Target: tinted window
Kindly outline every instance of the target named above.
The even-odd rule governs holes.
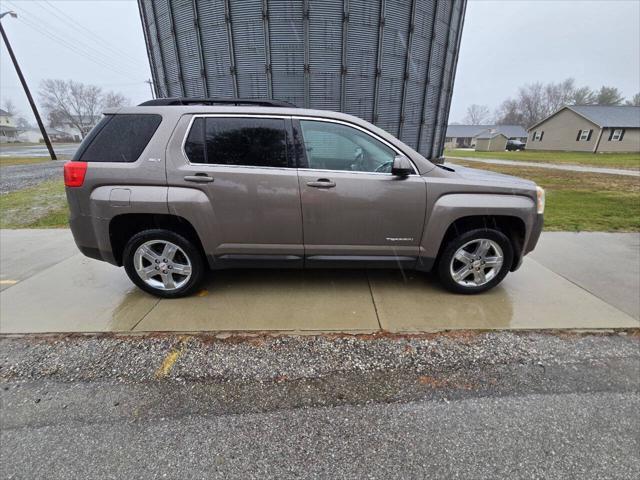
[[[209,117],[195,119],[185,144],[185,151],[191,163],[201,163],[248,166],[287,167],[287,157],[286,136],[284,119],[258,118],[222,118]],[[202,148],[203,142],[207,148]]]
[[[317,169],[340,170],[389,173],[396,154],[394,150],[371,136],[357,129],[341,124],[317,121],[300,120],[308,164],[308,168]]]
[[[185,152],[188,158],[191,163],[207,163],[205,158],[204,139],[204,129],[205,125],[204,118],[196,118],[193,123],[185,144]]]
[[[92,131],[83,142],[73,160],[92,162],[133,162],[137,160],[160,124],[162,119],[161,115],[147,114],[120,114],[106,116]]]

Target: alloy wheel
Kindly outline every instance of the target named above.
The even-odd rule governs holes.
[[[504,259],[504,254],[500,246],[493,240],[480,238],[469,241],[460,247],[454,254],[450,264],[450,273],[453,280],[459,285],[466,287],[478,287],[486,284],[498,275],[502,267]]]
[[[177,290],[185,285],[192,276],[192,263],[182,248],[171,242],[164,240],[152,240],[139,245],[134,254],[133,265],[138,276],[149,286],[155,289],[167,291]]]

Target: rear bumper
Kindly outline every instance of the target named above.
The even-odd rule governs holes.
[[[111,250],[109,239],[108,225],[105,220],[85,215],[72,215],[69,220],[70,228],[76,244],[78,248],[85,256],[117,265],[116,261]],[[100,243],[99,239],[107,239],[107,244]]]

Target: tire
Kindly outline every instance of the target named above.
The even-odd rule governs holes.
[[[442,285],[447,289],[455,293],[468,294],[477,294],[488,290],[499,284],[511,269],[513,258],[513,247],[508,237],[498,230],[481,228],[469,231],[462,234],[447,243],[438,261],[437,272]],[[489,245],[489,250],[483,256],[480,245]],[[460,253],[461,248],[466,253]],[[453,278],[457,273],[459,278]],[[482,283],[483,276],[486,283]],[[502,258],[499,263],[500,254]],[[465,266],[469,272],[466,273]]]
[[[153,295],[164,298],[177,298],[186,296],[194,292],[202,282],[206,269],[204,258],[200,251],[192,242],[181,235],[164,229],[150,229],[137,233],[126,244],[123,254],[123,262],[125,270],[132,282],[141,289]]]

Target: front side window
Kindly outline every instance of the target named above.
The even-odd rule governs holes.
[[[91,162],[135,162],[140,156],[163,119],[160,115],[150,114],[116,114],[105,116],[88,135],[78,149],[73,160]]]
[[[184,146],[185,152],[190,162],[221,165],[276,167],[287,167],[287,148],[285,124],[284,119],[266,118],[247,118],[197,117],[193,122]]]
[[[396,153],[393,149],[369,135],[355,128],[341,124],[311,120],[300,120],[301,127],[308,164],[308,168],[313,169],[368,172],[390,173]]]

